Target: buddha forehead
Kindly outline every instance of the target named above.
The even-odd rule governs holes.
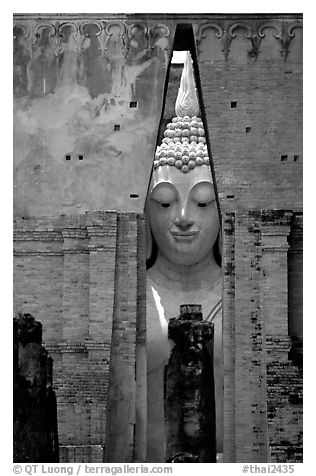
[[[195,168],[188,173],[184,174],[175,167],[166,165],[166,166],[159,167],[154,170],[153,173],[150,186],[150,195],[156,187],[161,184],[171,184],[179,191],[188,193],[194,186],[201,182],[205,183],[206,181],[213,188],[212,176],[211,175],[210,167],[206,165],[203,165]]]

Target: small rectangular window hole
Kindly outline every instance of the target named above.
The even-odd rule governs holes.
[[[281,161],[286,161],[288,158],[289,157],[285,154],[283,155],[281,155]]]
[[[79,160],[83,160],[84,156],[83,158],[83,155],[79,154],[78,157]]]
[[[120,125],[119,124],[115,124],[114,127],[114,131],[120,131]]]
[[[246,127],[245,131],[246,133],[250,133],[251,131],[251,127],[247,126],[249,127]]]
[[[129,107],[132,108],[137,108],[137,101],[132,101],[129,103]]]
[[[299,155],[294,155],[294,161],[297,161],[299,159]]]
[[[234,195],[230,194],[232,195],[227,195],[227,199],[231,199],[235,198]]]
[[[65,159],[67,160],[71,160],[71,155],[67,154],[66,156],[65,154]]]
[[[137,194],[130,194],[130,198],[139,198],[139,195]]]
[[[237,101],[231,101],[231,108],[237,108]]]

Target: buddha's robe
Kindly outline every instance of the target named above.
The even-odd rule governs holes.
[[[221,279],[217,280],[212,286],[207,286],[197,291],[181,292],[173,288],[172,283],[163,281],[155,271],[149,270],[147,275],[147,381],[147,462],[165,462],[165,437],[164,414],[164,368],[167,363],[172,343],[168,339],[168,320],[173,317],[178,317],[181,304],[202,304],[203,319],[213,322],[214,326],[214,369],[216,412],[216,431],[217,453],[222,453],[223,402],[223,370],[222,333]]]

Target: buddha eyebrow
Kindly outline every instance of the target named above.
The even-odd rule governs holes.
[[[153,189],[151,193],[152,196],[156,194],[161,194],[176,195],[176,191],[175,187],[171,184],[167,183],[160,183],[162,184],[157,184]]]
[[[215,199],[215,194],[213,190],[203,187],[198,188],[197,189],[195,185],[190,191],[190,193],[194,198],[198,199],[207,200],[209,201]]]

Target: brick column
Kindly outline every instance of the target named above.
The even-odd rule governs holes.
[[[289,335],[289,321],[290,313],[289,305],[296,301],[292,293],[296,291],[295,280],[299,286],[301,275],[295,271],[300,271],[301,217],[296,218],[291,211],[275,210],[262,212],[262,289],[263,312],[266,330],[266,340],[267,356],[266,360],[267,372],[267,382],[268,434],[271,457],[270,461],[276,463],[301,461],[302,457],[302,374],[296,349]],[[302,312],[299,303],[295,303],[298,312]],[[298,266],[294,266],[296,258],[298,258]]]
[[[231,463],[235,462],[235,369],[235,213],[224,213],[222,220],[222,231],[223,235],[222,258],[223,290],[223,337],[224,393],[224,426],[223,457],[225,463]]]
[[[76,221],[81,227],[63,229],[64,245],[64,336],[65,346],[61,348],[63,361],[57,383],[59,387],[59,415],[61,454],[61,461],[88,462],[102,462],[105,440],[107,394],[113,307],[113,288],[115,260],[116,225],[116,213],[91,213]]]
[[[89,344],[102,343],[106,347],[108,361],[110,356],[110,347],[112,332],[113,306],[114,298],[114,281],[115,267],[116,245],[116,234],[117,216],[115,212],[108,212],[102,224],[91,225],[87,227],[89,238],[89,259],[90,281],[89,312]],[[95,351],[90,344],[89,356],[91,359],[93,353],[95,358],[98,358],[98,351],[94,345]],[[103,358],[104,350],[100,350],[102,353]]]
[[[268,222],[263,221],[261,233],[262,233],[262,269],[263,273],[262,286],[263,311],[266,331],[266,334],[270,336],[288,336],[288,268],[287,255],[289,247],[287,239],[290,230],[289,223],[290,214],[285,214],[282,220],[278,214]]]
[[[288,265],[288,301],[289,307],[288,311],[289,319],[289,336],[303,336],[303,218],[301,213],[298,213],[293,216],[289,238]]]
[[[235,284],[235,416],[235,463],[244,461],[258,463],[268,461],[267,407],[266,402],[266,362],[265,339],[264,318],[262,313],[260,287],[261,281],[261,256],[262,252],[260,240],[260,212],[245,211],[236,213],[235,266],[236,279]]]
[[[89,296],[89,258],[87,246],[87,233],[85,229],[79,228],[69,228],[61,230],[64,241],[63,246],[64,257],[63,304],[63,340],[70,344],[81,343],[88,335]]]
[[[146,338],[146,240],[145,219],[144,215],[137,215],[137,297],[136,338],[136,406],[135,429],[134,449],[133,462],[146,462],[147,430],[147,361]]]
[[[15,313],[30,313],[43,324],[43,344],[49,345],[60,341],[62,334],[62,317],[63,267],[62,236],[59,230],[54,230],[50,223],[41,224],[40,220],[34,219],[22,220],[16,219],[14,234],[14,285],[13,290],[14,294],[13,301]]]
[[[113,329],[111,347],[110,380],[108,395],[107,417],[106,452],[106,461],[111,463],[118,462],[133,462],[134,446],[136,387],[136,346],[137,324],[137,218],[135,213],[118,213],[118,220],[115,277],[115,285],[113,321]]]

